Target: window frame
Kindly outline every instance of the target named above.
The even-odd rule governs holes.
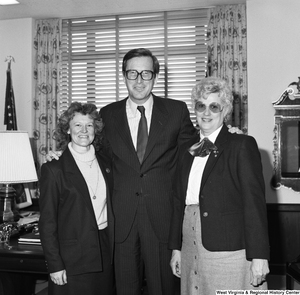
[[[121,69],[123,57],[129,49],[142,47],[150,49],[160,62],[160,72],[158,81],[153,90],[156,95],[184,101],[187,105],[191,114],[191,119],[195,122],[195,116],[190,97],[190,92],[195,83],[206,76],[207,60],[206,33],[208,22],[208,8],[185,10],[129,14],[69,19],[62,20],[62,41],[61,45],[62,55],[60,73],[60,99],[59,108],[60,112],[66,109],[72,101],[95,103],[99,109],[107,104],[127,97],[127,90],[124,83]]]

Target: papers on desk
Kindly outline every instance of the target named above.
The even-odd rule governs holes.
[[[40,213],[36,211],[25,211],[21,213],[20,214],[20,218],[18,222],[19,228],[22,230],[20,231],[21,235],[18,240],[19,244],[21,244],[41,245],[41,243],[40,236],[38,231],[37,222],[39,221]],[[23,234],[22,233],[23,231],[28,232]]]
[[[18,225],[25,225],[31,223],[38,222],[40,215],[40,213],[36,211],[28,211],[20,213],[20,218],[18,222]]]
[[[39,233],[31,232],[32,233],[28,233],[21,236],[20,237],[18,240],[19,244],[26,244],[37,245],[41,245],[41,242]]]

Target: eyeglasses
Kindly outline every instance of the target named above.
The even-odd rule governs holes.
[[[215,102],[208,105],[208,106],[199,101],[197,102],[196,102],[195,106],[195,110],[199,112],[204,112],[207,108],[208,107],[211,112],[216,113],[222,112],[222,111],[224,107],[222,107],[219,103],[215,103]]]
[[[125,73],[127,79],[130,80],[136,80],[138,78],[139,74],[143,80],[148,81],[152,80],[154,73],[152,71],[148,70],[144,70],[140,72],[139,72],[136,70],[127,70]]]

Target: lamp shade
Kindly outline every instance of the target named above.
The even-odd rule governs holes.
[[[29,139],[28,133],[24,131],[0,131],[0,183],[4,184],[23,183],[34,182],[38,180],[36,170],[34,163],[32,151]]]

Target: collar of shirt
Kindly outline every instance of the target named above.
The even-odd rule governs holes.
[[[215,141],[221,130],[223,126],[222,124],[220,127],[208,136],[203,135],[200,130],[200,137],[202,140],[205,136],[206,137],[213,143],[215,143]]]
[[[126,111],[127,119],[133,144],[136,149],[137,136],[139,123],[141,117],[140,113],[137,109],[138,105],[135,103],[129,98],[126,102]],[[153,99],[152,94],[149,98],[143,105],[145,108],[145,114],[147,121],[148,133],[150,132],[151,120],[153,104]]]
[[[145,107],[145,115],[147,119],[147,122],[149,122],[149,120],[151,117],[153,105],[153,97],[151,94],[149,98],[144,104],[141,105]],[[130,110],[132,112],[130,112],[133,117],[137,117],[137,111],[140,118],[140,113],[137,109],[137,108],[139,105],[134,102],[129,98],[127,100],[127,106]],[[149,127],[149,124],[148,125]]]

